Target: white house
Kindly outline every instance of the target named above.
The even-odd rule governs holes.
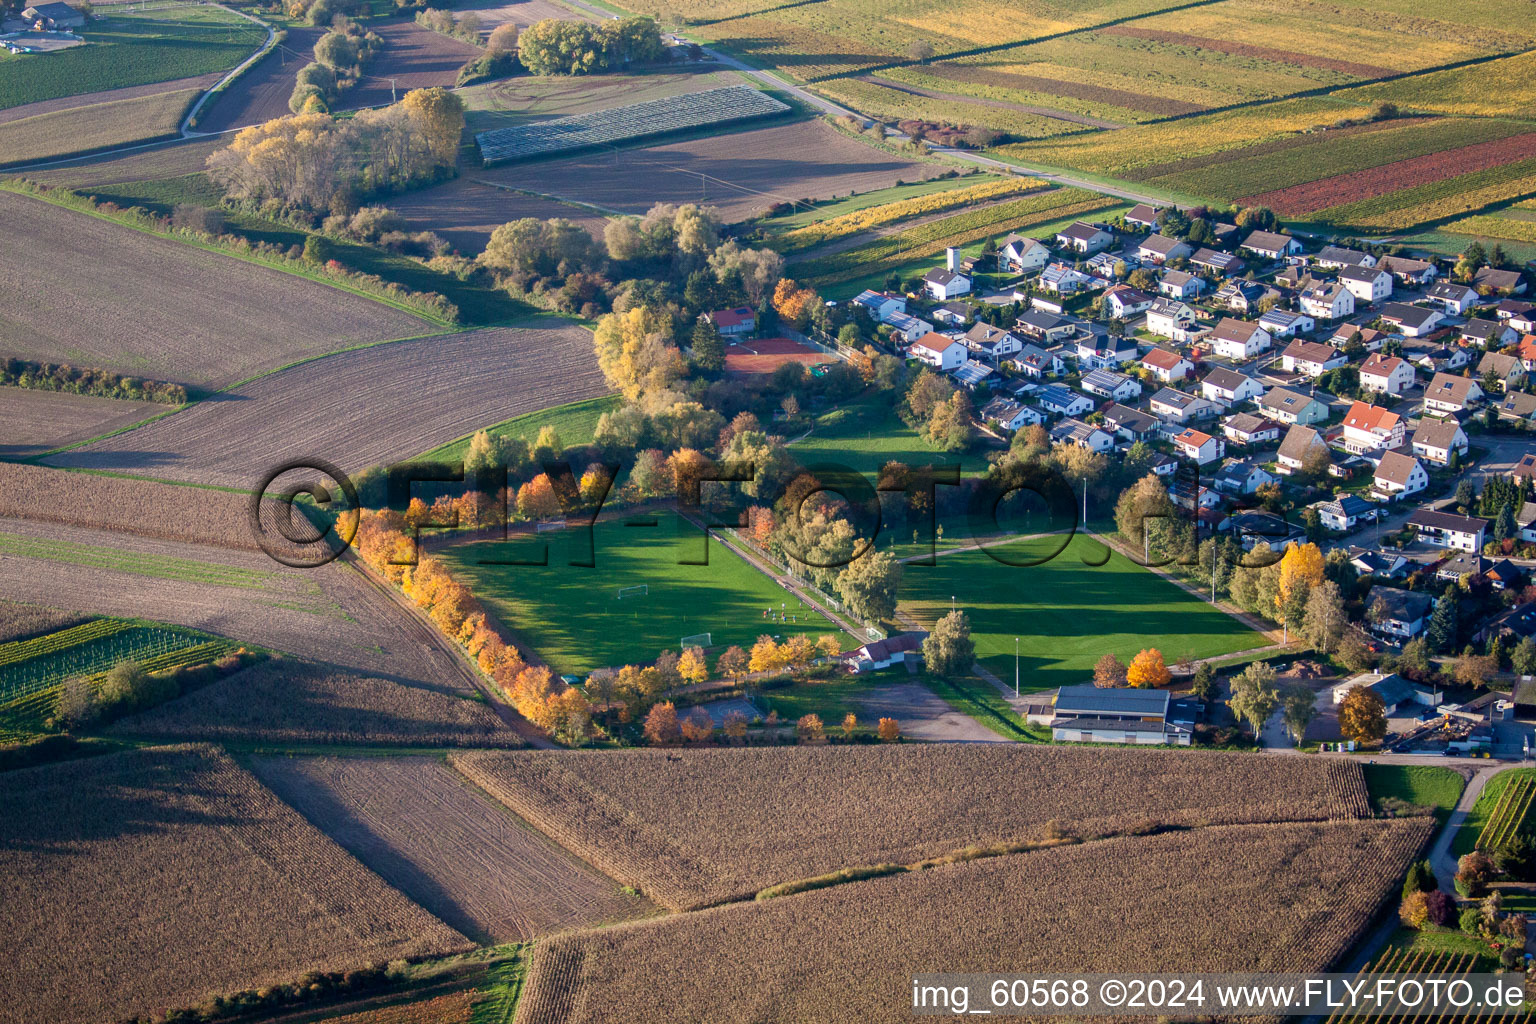
[[[1355,401],[1346,413],[1343,424],[1342,441],[1344,448],[1351,453],[1357,454],[1401,447],[1404,439],[1405,427],[1399,415],[1387,409]]]
[[[1386,256],[1378,261],[1377,266],[1391,273],[1400,281],[1408,285],[1425,285],[1433,281],[1439,272],[1432,262],[1397,256]]]
[[[1454,452],[1459,457],[1466,457],[1469,443],[1468,437],[1458,422],[1453,419],[1440,420],[1427,417],[1421,420],[1411,439],[1411,446],[1414,454],[1436,465],[1448,466]]]
[[[1359,385],[1366,390],[1391,395],[1399,395],[1412,386],[1416,379],[1413,367],[1406,361],[1398,357],[1384,355],[1378,352],[1369,356],[1359,368]]]
[[[1178,342],[1189,342],[1197,334],[1201,332],[1193,309],[1183,302],[1169,299],[1157,299],[1149,308],[1146,315],[1146,329],[1149,333]]]
[[[1042,416],[1036,409],[1005,397],[997,397],[985,404],[981,409],[979,414],[982,422],[995,423],[1009,431],[1016,431],[1025,427],[1042,422]]]
[[[1114,241],[1114,234],[1102,226],[1081,221],[1077,221],[1056,234],[1057,247],[1069,249],[1084,255],[1090,255],[1106,248]]]
[[[1225,453],[1225,442],[1223,438],[1216,437],[1191,427],[1173,436],[1171,440],[1178,455],[1203,465],[1207,464],[1223,457]]]
[[[921,631],[912,631],[863,645],[850,656],[845,656],[851,672],[858,673],[882,669],[909,659],[920,661],[922,656],[922,642],[929,634]]]
[[[1441,372],[1436,373],[1429,385],[1425,387],[1424,407],[1426,412],[1443,413],[1456,413],[1464,411],[1473,403],[1482,400],[1483,391],[1475,380]]]
[[[1263,231],[1252,231],[1241,244],[1241,249],[1269,259],[1279,259],[1289,255],[1298,254],[1302,251],[1302,245],[1297,239],[1288,235]]]
[[[1281,309],[1272,309],[1260,316],[1258,323],[1275,339],[1287,339],[1314,329],[1316,325],[1313,317],[1305,313]]]
[[[1300,304],[1303,310],[1315,318],[1325,320],[1335,320],[1352,315],[1355,310],[1355,296],[1339,282],[1314,282],[1300,293]]]
[[[1103,307],[1106,314],[1111,318],[1124,320],[1148,309],[1154,301],[1153,297],[1127,285],[1117,285],[1108,289],[1103,296]]]
[[[1300,373],[1316,379],[1329,370],[1345,365],[1348,360],[1342,351],[1326,344],[1295,339],[1282,351],[1282,364],[1285,370]]]
[[[957,368],[965,362],[968,357],[968,350],[965,344],[955,338],[935,333],[929,333],[911,344],[908,355],[944,372],[950,371]]]
[[[1425,489],[1428,483],[1428,475],[1416,458],[1394,451],[1385,451],[1374,475],[1375,490],[1383,496],[1392,499],[1411,496]]]
[[[1357,302],[1369,304],[1381,301],[1391,296],[1393,288],[1393,278],[1388,272],[1373,267],[1361,266],[1352,266],[1341,269],[1338,275],[1338,280],[1355,298]]]
[[[1431,545],[1472,552],[1481,552],[1488,520],[1429,509],[1418,509],[1409,517],[1407,524],[1420,539]]]
[[[733,309],[714,311],[705,315],[705,319],[713,322],[721,335],[728,337],[750,335],[756,328],[754,310],[749,307],[738,307]]]
[[[1113,436],[1103,430],[1074,418],[1067,418],[1051,429],[1050,436],[1053,443],[1069,443],[1096,452],[1108,452],[1113,446]]]
[[[1269,349],[1272,343],[1272,335],[1259,324],[1228,317],[1224,317],[1209,334],[1207,339],[1210,343],[1214,354],[1228,359],[1239,360],[1249,358]]]
[[[1022,273],[1043,268],[1049,260],[1049,250],[1045,245],[1036,239],[1014,233],[1006,237],[1000,247],[997,256],[999,268],[1005,272],[1014,273]]]
[[[1090,278],[1064,263],[1052,262],[1045,267],[1039,278],[1039,286],[1048,291],[1063,295],[1073,295],[1088,285]]]
[[[1137,254],[1140,259],[1156,264],[1161,264],[1169,260],[1190,256],[1193,251],[1192,247],[1179,239],[1158,234],[1151,234],[1141,242]]]
[[[928,333],[932,333],[934,329],[932,324],[915,316],[902,312],[896,312],[885,318],[884,323],[892,329],[893,337],[899,339],[901,344],[910,344]]]
[[[1126,402],[1140,396],[1142,392],[1142,386],[1139,380],[1131,376],[1106,369],[1095,369],[1081,377],[1080,386],[1084,391],[1120,402]]]
[[[1236,495],[1252,495],[1262,486],[1276,482],[1276,478],[1255,463],[1240,460],[1227,463],[1215,475],[1213,485],[1217,490]]]
[[[1264,387],[1254,378],[1225,367],[1218,367],[1211,370],[1201,382],[1201,389],[1204,397],[1225,407],[1229,408],[1240,403],[1259,398],[1264,392]]]
[[[865,290],[852,300],[852,305],[862,310],[874,320],[882,323],[890,316],[897,313],[905,313],[907,309],[906,297],[896,294],[871,290]]]
[[[1443,700],[1443,692],[1431,684],[1414,683],[1394,673],[1388,674],[1370,672],[1355,676],[1332,687],[1332,702],[1336,705],[1341,704],[1353,689],[1363,686],[1377,695],[1384,705],[1385,713],[1390,716],[1397,714],[1401,711],[1403,715],[1418,714],[1416,708],[1437,708]]]
[[[1123,215],[1122,219],[1127,226],[1135,230],[1151,231],[1156,228],[1159,208],[1146,204],[1138,203]]]
[[[935,301],[943,302],[971,292],[971,279],[963,273],[945,268],[935,268],[924,275],[924,285],[927,292]]]
[[[1064,368],[1064,361],[1053,352],[1047,351],[1032,343],[1026,343],[1013,358],[1013,362],[1018,371],[1029,377],[1041,378],[1048,374],[1059,374]]]
[[[1371,589],[1366,601],[1367,617],[1376,632],[1399,639],[1408,639],[1422,632],[1433,606],[1433,600],[1430,595],[1420,592],[1403,590],[1384,586],[1376,586]]]
[[[1169,270],[1164,272],[1159,282],[1159,292],[1164,296],[1180,300],[1189,300],[1197,298],[1206,288],[1204,279],[1198,276],[1184,271]]]
[[[1206,419],[1218,414],[1219,409],[1216,404],[1206,399],[1169,387],[1165,387],[1158,390],[1150,399],[1149,408],[1152,413],[1162,419],[1182,425],[1192,420]]]
[[[1475,318],[1471,318],[1462,325],[1457,333],[1462,341],[1474,344],[1486,350],[1498,350],[1516,341],[1518,336],[1514,329],[1501,322]],[[1490,351],[1489,354],[1496,355],[1497,351]]]
[[[1337,532],[1345,532],[1355,527],[1363,518],[1371,513],[1374,506],[1357,495],[1350,494],[1342,496],[1334,500],[1319,502],[1314,506],[1318,512],[1320,521],[1325,528]]]
[[[1404,337],[1411,338],[1421,337],[1434,331],[1442,319],[1442,315],[1439,311],[1397,302],[1388,302],[1382,307],[1381,318],[1384,322],[1396,328]]]
[[[1433,285],[1425,291],[1425,297],[1438,305],[1448,313],[1459,316],[1475,306],[1479,300],[1477,292],[1469,286],[1448,281],[1442,281]]]
[[[1303,468],[1306,460],[1313,450],[1319,448],[1326,452],[1328,451],[1327,443],[1318,431],[1308,426],[1294,425],[1289,429],[1277,453],[1277,466],[1281,471],[1294,472]]]
[[[1280,426],[1272,421],[1252,413],[1240,413],[1228,417],[1222,424],[1222,432],[1229,441],[1237,444],[1252,445],[1278,441],[1280,437]]]
[[[1023,342],[1016,336],[1010,332],[983,322],[978,322],[969,329],[964,336],[967,346],[973,351],[983,356],[995,364],[1004,359],[1011,358],[1022,350]]]
[[[1104,422],[1105,427],[1124,439],[1132,442],[1149,439],[1154,437],[1160,425],[1159,421],[1148,413],[1115,403],[1108,406],[1103,410]]]
[[[1324,269],[1340,269],[1346,267],[1362,266],[1368,268],[1375,267],[1377,262],[1375,257],[1367,253],[1347,248],[1329,245],[1320,250],[1313,258],[1314,265]]]
[[[1074,417],[1090,412],[1094,407],[1094,402],[1088,397],[1061,384],[1050,384],[1041,388],[1037,396],[1040,406],[1046,411],[1056,415]]]
[[[1184,379],[1194,371],[1194,364],[1184,356],[1161,348],[1154,348],[1141,358],[1141,364],[1159,380],[1165,383]]]

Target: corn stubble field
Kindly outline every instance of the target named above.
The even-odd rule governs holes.
[[[443,762],[427,757],[394,758],[254,758],[251,768],[258,778],[344,848],[443,921],[467,935],[490,942],[525,941],[539,935],[647,916],[657,909],[643,898],[622,892],[615,882],[584,864],[475,789]]]
[[[629,1022],[802,1020],[856,1022],[909,1020],[906,994],[914,973],[1165,972],[1197,965],[1208,972],[1320,970],[1345,952],[1365,929],[1433,828],[1429,818],[1220,827],[1067,846],[934,868],[806,893],[554,938],[538,945],[516,1019],[519,1024],[580,1024],[610,1020],[617,1006]]]
[[[1353,819],[1370,814],[1360,767],[1342,761],[1289,759],[1284,766],[1237,754],[947,744],[934,746],[663,751],[456,753],[449,759],[467,777],[587,861],[667,907],[681,911],[752,896],[768,887],[842,869],[890,862],[908,864],[976,845],[1039,839],[1047,822],[1060,821],[1070,834],[1083,838],[1153,827]]]
[[[523,742],[487,705],[460,692],[323,665],[285,659],[255,666],[158,707],[116,722],[111,731],[116,735],[163,740],[201,740],[232,743],[370,745],[409,747],[519,747]]]
[[[384,883],[214,747],[185,746],[146,749],[0,775],[0,821],[6,822],[0,943],[19,954],[0,975],[0,1021],[28,1024],[44,1020],[113,1020],[199,1002],[212,994],[290,981],[309,970],[348,970],[396,958],[462,951],[473,944]]]

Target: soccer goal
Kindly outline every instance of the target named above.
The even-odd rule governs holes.
[[[708,648],[712,646],[711,632],[705,632],[681,637],[681,645],[684,649],[692,647]]]
[[[617,592],[617,599],[622,600],[628,598],[632,598],[648,596],[648,585],[637,585],[619,588]]]
[[[536,522],[536,533],[540,533],[557,531],[566,529],[567,524],[564,518],[556,520],[542,521]]]

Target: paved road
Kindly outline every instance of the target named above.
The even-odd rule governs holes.
[[[1517,766],[1510,763],[1480,768],[1471,778],[1432,847],[1429,858],[1441,890],[1454,895],[1454,879],[1457,869],[1457,859],[1452,851],[1452,845],[1457,832],[1468,816],[1478,797],[1491,779],[1498,774]]]

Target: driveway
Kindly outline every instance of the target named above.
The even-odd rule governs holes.
[[[957,711],[918,681],[876,687],[856,699],[868,720],[874,721],[881,717],[897,718],[903,736],[914,740],[962,742],[1010,742],[967,715]]]

